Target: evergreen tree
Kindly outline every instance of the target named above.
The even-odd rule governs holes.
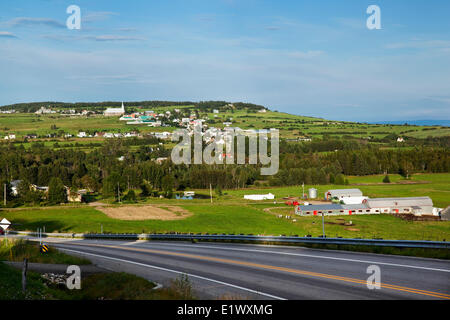
[[[67,202],[67,195],[65,187],[62,181],[59,177],[52,177],[49,184],[48,195],[48,201],[52,204],[56,204],[63,203]]]
[[[338,174],[335,178],[335,184],[338,185],[344,185],[345,183],[345,178],[343,174]]]

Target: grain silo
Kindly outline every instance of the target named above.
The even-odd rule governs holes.
[[[313,188],[311,188],[308,190],[309,198],[309,199],[313,199],[317,198],[317,189]]]

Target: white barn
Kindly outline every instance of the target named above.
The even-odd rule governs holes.
[[[378,210],[382,213],[411,213],[417,215],[431,215],[435,214],[435,210],[433,210],[433,203],[431,197],[403,197],[401,198],[380,198],[368,199],[364,201],[364,204],[367,204],[370,208]]]
[[[276,197],[273,194],[269,193],[268,194],[264,194],[244,195],[244,199],[251,200],[272,200]]]
[[[355,197],[362,197],[363,195],[362,191],[358,189],[333,189],[325,192],[324,197],[326,200],[330,200],[336,197],[340,200],[344,198]]]

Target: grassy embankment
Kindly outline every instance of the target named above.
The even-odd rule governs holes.
[[[16,261],[23,261],[24,258],[28,258],[30,262],[64,264],[90,264],[89,260],[68,255],[58,251],[51,247],[49,253],[41,254],[36,244],[21,240],[0,241],[0,281],[1,285],[0,300],[127,300],[193,299],[194,297],[189,280],[185,277],[173,280],[170,287],[154,290],[155,284],[137,276],[125,273],[103,273],[93,274],[82,278],[81,290],[72,290],[46,282],[37,272],[27,272],[27,291],[22,293],[22,278],[21,271],[2,263],[1,260]]]
[[[20,224],[20,230],[34,230],[38,227],[45,227],[48,232],[100,232],[102,225],[104,232],[112,233],[169,232],[219,233],[281,235],[307,235],[318,236],[322,234],[321,217],[298,217],[296,222],[282,218],[277,218],[275,213],[292,214],[292,208],[274,208],[271,215],[266,208],[274,205],[267,204],[254,204],[256,205],[227,206],[185,205],[184,208],[194,213],[191,217],[182,220],[166,221],[155,220],[133,221],[122,221],[110,218],[101,212],[93,208],[54,209],[40,210],[23,210],[6,213],[7,218]],[[330,236],[394,239],[441,240],[450,238],[450,221],[405,221],[390,215],[355,215],[353,216],[344,216],[326,217],[326,234]],[[352,221],[351,227],[347,224]]]

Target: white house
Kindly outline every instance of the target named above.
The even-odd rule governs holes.
[[[17,196],[18,194],[18,190],[19,186],[22,181],[23,180],[13,180],[13,182],[12,180],[10,184],[11,186],[11,193],[13,196]]]
[[[397,142],[404,142],[404,139],[402,137],[398,137],[397,140]]]
[[[163,139],[167,139],[171,137],[171,133],[169,132],[155,132],[154,135],[156,138]]]
[[[12,140],[16,139],[16,135],[14,134],[9,134],[5,136],[4,139],[7,140]]]
[[[83,138],[87,137],[87,133],[85,132],[80,132],[76,135],[78,136],[76,137]]]
[[[155,121],[151,123],[147,126],[154,127],[160,127],[162,125],[161,121]]]
[[[50,109],[44,108],[46,107],[41,107],[40,109],[35,112],[35,114],[50,114],[55,113],[57,112]]]

